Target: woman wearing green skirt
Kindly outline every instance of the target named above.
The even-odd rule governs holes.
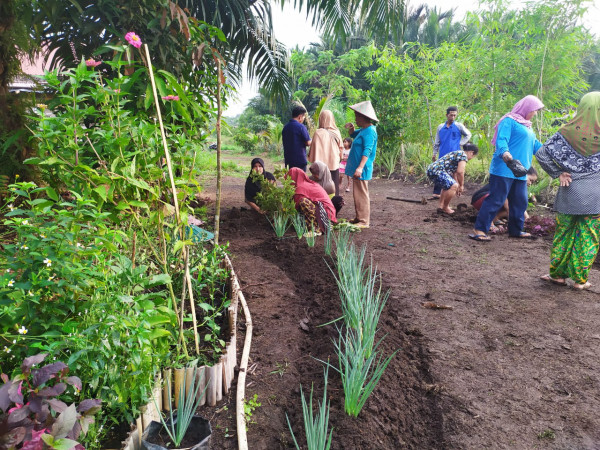
[[[579,104],[575,118],[553,135],[535,155],[542,168],[552,177],[560,179],[560,185],[554,205],[554,209],[557,213],[555,234],[552,248],[549,274],[542,276],[543,280],[566,286],[566,279],[571,278],[574,282],[573,287],[581,290],[589,288],[588,276],[598,252],[600,237],[600,92],[592,92],[585,95]]]

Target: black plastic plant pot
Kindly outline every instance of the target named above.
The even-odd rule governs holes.
[[[177,450],[208,450],[212,431],[208,420],[200,416],[196,415],[192,419],[191,423],[185,436],[182,443],[182,447],[177,448]],[[142,449],[151,450],[176,450],[161,422],[153,421],[145,431],[142,436]],[[178,419],[174,416],[174,422]]]

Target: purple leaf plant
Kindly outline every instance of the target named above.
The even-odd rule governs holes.
[[[37,369],[33,368],[45,360],[48,354],[39,354],[25,358],[21,366],[21,373],[11,379],[5,374],[0,375],[4,384],[0,387],[0,449],[42,450],[46,448],[84,450],[83,446],[76,441],[82,432],[86,434],[90,424],[94,422],[94,415],[101,409],[101,399],[86,399],[78,404],[68,405],[57,397],[66,392],[67,385],[71,385],[79,392],[82,388],[82,382],[77,376],[67,376],[69,369],[67,365],[61,362],[52,363]]]

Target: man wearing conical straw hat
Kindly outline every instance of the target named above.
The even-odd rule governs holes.
[[[353,140],[345,171],[347,175],[352,176],[354,180],[353,187],[353,193],[356,215],[350,222],[362,228],[369,228],[370,224],[370,199],[368,189],[368,181],[372,178],[373,168],[373,163],[376,155],[377,141],[377,133],[375,124],[378,120],[372,105],[370,101],[365,101],[349,106],[355,113],[355,119],[358,129],[351,123],[347,123],[345,126]]]

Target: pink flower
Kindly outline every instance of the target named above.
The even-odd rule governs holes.
[[[140,37],[133,32],[129,32],[125,35],[125,39],[128,43],[136,48],[140,48],[142,44]]]
[[[166,101],[178,101],[180,100],[178,96],[176,95],[170,95],[166,96],[163,96],[162,99]]]
[[[91,58],[87,60],[86,59],[85,63],[87,67],[96,67],[102,63],[102,61],[97,61],[92,58]]]

